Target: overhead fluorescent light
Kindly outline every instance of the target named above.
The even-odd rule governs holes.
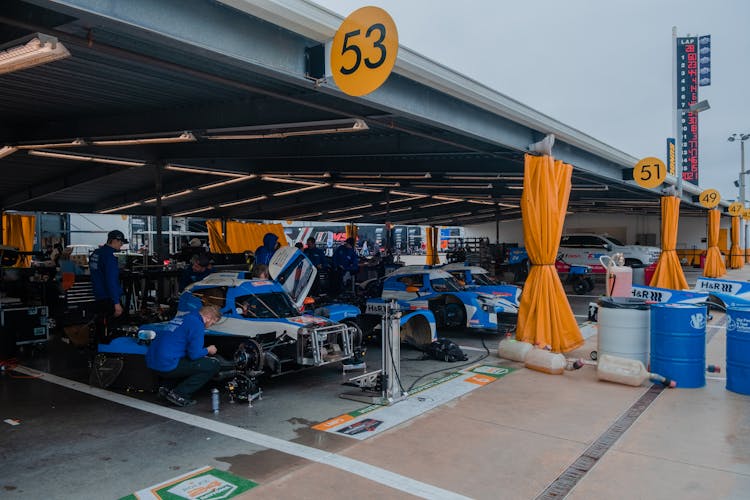
[[[6,45],[6,46],[17,45],[0,52],[0,74],[8,73],[48,63],[65,58],[70,57],[70,53],[63,44],[58,41],[57,38],[39,33],[35,33],[31,38],[27,37],[15,42]]]
[[[185,189],[185,190],[164,195],[160,198],[163,200],[174,198],[187,195],[195,191],[192,189]],[[142,201],[148,204],[152,203],[156,203],[157,199],[155,197]]]
[[[323,188],[328,186],[328,184],[318,184],[292,190],[273,193],[272,192],[272,196],[277,197],[285,196],[307,191],[312,190]]]
[[[430,196],[430,195],[420,193],[412,192],[400,191],[394,190],[390,190],[390,194],[409,197],[413,199],[422,198],[426,198]]]
[[[247,174],[239,172],[235,172],[218,170],[208,169],[196,167],[169,164],[164,167],[165,171],[166,170],[176,171],[190,173],[231,177],[243,177],[247,175]]]
[[[57,148],[85,146],[86,142],[81,139],[74,139],[76,140],[69,141],[39,144],[20,144],[16,145],[17,149],[23,150],[34,149]]]
[[[316,213],[301,214],[293,215],[288,217],[289,220],[299,220],[307,218],[317,217],[322,216],[323,212],[314,212]]]
[[[373,206],[373,205],[374,204],[370,203],[368,204],[364,204],[362,205],[349,207],[340,209],[332,210],[328,210],[328,213],[331,214],[339,213],[358,210],[369,208]]]
[[[479,184],[477,183],[469,184],[441,183],[431,183],[427,184],[411,184],[411,186],[416,188],[437,189],[451,188],[452,189],[492,189],[493,185],[489,183]]]
[[[280,174],[276,172],[267,172],[267,173],[258,174],[262,176],[280,177],[284,177],[291,178],[291,177],[303,179],[310,179],[331,178],[331,172],[313,173],[295,173],[294,175],[284,174]]]
[[[519,205],[508,204],[506,203],[498,202],[497,205],[501,207],[510,208],[515,209],[520,208]]]
[[[17,148],[12,146],[3,146],[0,150],[0,158],[3,158],[12,154],[17,151]]]
[[[203,185],[198,187],[199,190],[205,190],[217,188],[223,186],[245,181],[253,179],[257,177],[256,175],[246,175],[248,176],[239,177],[229,180]]]
[[[523,180],[523,175],[506,175],[498,174],[493,176],[491,175],[484,175],[454,174],[447,174],[443,176],[445,179],[454,180],[483,181],[519,181]]]
[[[124,139],[94,140],[90,142],[92,145],[101,146],[116,146],[137,145],[160,144],[178,143],[193,142],[197,140],[191,132],[184,132],[177,136],[159,137],[151,137],[153,136]]]
[[[170,214],[170,215],[174,217],[178,217],[193,214],[206,212],[212,210],[213,210],[217,207],[214,206],[208,206],[200,208],[194,209],[178,212]]]
[[[444,201],[432,203],[427,204],[419,205],[419,208],[428,208],[438,206],[447,205],[461,202],[464,200],[452,200],[450,201]]]
[[[464,199],[452,197],[437,195],[433,195],[432,198],[434,199],[446,201],[457,202],[461,202],[465,201]]]
[[[97,211],[97,213],[104,214],[114,213],[120,211],[135,207],[141,205],[141,202],[135,202],[124,205],[118,206],[111,208],[103,210]]]
[[[609,191],[609,185],[582,185],[576,186],[574,185],[570,187],[572,191]]]
[[[88,155],[83,155],[71,153],[64,153],[40,150],[30,150],[28,154],[36,156],[88,162],[92,162],[125,166],[136,167],[145,166],[147,162],[140,161],[119,159],[115,158],[103,157]]]
[[[270,176],[262,176],[261,180],[265,181],[283,183],[302,185],[311,186],[325,186],[328,184],[321,182],[317,182],[298,179],[282,177]]]
[[[503,187],[507,188],[505,189],[516,190],[523,190],[523,186],[521,185],[508,185]]]
[[[349,221],[353,219],[356,219],[364,217],[364,215],[353,215],[349,216],[339,218],[327,219],[323,220],[326,222],[344,222]]]
[[[369,213],[366,215],[370,216],[373,216],[391,214],[395,213],[408,211],[412,210],[412,207],[403,207],[405,208],[401,208],[383,211]]]
[[[359,191],[363,192],[378,193],[384,191],[381,189],[371,188],[355,186],[347,184],[335,183],[337,184],[333,184],[333,188],[348,190]]]
[[[268,196],[264,195],[254,197],[236,201],[223,203],[219,204],[219,207],[224,208],[234,206],[251,203],[264,200],[268,198]]]
[[[347,179],[385,179],[408,180],[418,180],[429,179],[433,176],[428,172],[423,174],[391,174],[387,173],[377,174],[340,174],[339,177]]]
[[[495,205],[495,202],[490,200],[484,200],[468,199],[467,201],[470,203],[476,204],[489,205]]]
[[[211,140],[249,140],[287,138],[288,137],[364,131],[369,129],[365,121],[361,119],[338,119],[307,122],[292,123],[216,129],[208,129],[204,138]]]

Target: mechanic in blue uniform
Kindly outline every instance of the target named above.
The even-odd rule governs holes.
[[[120,250],[123,245],[129,243],[122,231],[114,230],[107,234],[107,243],[94,251],[89,258],[89,264],[92,286],[95,299],[95,338],[90,339],[93,348],[96,344],[108,341],[112,333],[112,330],[116,323],[115,318],[121,317],[124,311],[120,301],[123,294],[119,278],[119,269],[118,260],[114,253]]]
[[[312,287],[311,288],[311,294],[316,295],[325,290],[321,290],[322,273],[328,273],[328,263],[325,254],[321,249],[317,248],[315,239],[312,237],[307,238],[307,246],[304,250],[305,256],[310,260],[317,270],[317,274]]]
[[[261,264],[268,265],[274,252],[279,248],[278,236],[272,233],[266,233],[263,238],[263,244],[256,249],[255,254],[255,265]]]
[[[355,242],[354,238],[350,237],[345,240],[345,244],[338,247],[333,254],[333,267],[335,272],[335,276],[332,280],[331,287],[338,287],[339,292],[342,288],[346,289],[349,284],[353,284],[359,269],[358,257],[354,247]]]
[[[212,272],[210,258],[206,254],[201,255],[192,255],[190,266],[184,269],[180,277],[179,284],[179,290],[182,291],[189,285],[203,279]]]
[[[146,363],[149,368],[155,371],[164,379],[182,379],[171,391],[165,386],[159,387],[159,395],[175,405],[182,407],[189,406],[197,402],[191,398],[193,394],[207,383],[220,369],[220,361],[211,357],[217,353],[217,349],[214,345],[204,346],[204,330],[211,327],[221,319],[220,309],[214,305],[207,305],[199,310],[174,318],[156,337],[151,343],[146,354]]]

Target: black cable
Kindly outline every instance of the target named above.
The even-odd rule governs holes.
[[[485,343],[484,338],[484,334],[480,332],[480,338],[484,347],[486,352],[478,358],[473,360],[469,360],[461,364],[451,367],[456,369],[476,363],[485,359],[491,354]],[[439,369],[424,374],[417,378],[409,387],[406,392],[409,393],[413,389],[417,382],[427,376],[444,371],[446,369]]]

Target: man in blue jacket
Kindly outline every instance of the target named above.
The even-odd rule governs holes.
[[[333,267],[336,275],[331,284],[339,287],[339,292],[342,286],[345,290],[354,283],[359,270],[358,257],[354,248],[355,242],[354,238],[350,237],[345,240],[345,244],[338,247],[333,254]]]
[[[317,248],[316,241],[312,236],[307,239],[307,246],[304,250],[304,253],[316,268],[317,272],[313,285],[311,288],[311,294],[316,295],[320,292],[321,274],[328,271],[328,265],[325,254],[321,249]]]
[[[279,247],[278,236],[272,233],[266,233],[263,238],[263,244],[256,249],[255,254],[255,265],[261,264],[268,265],[272,256],[278,247]]]
[[[93,291],[95,299],[96,325],[95,331],[96,339],[91,339],[93,344],[101,343],[109,339],[115,318],[121,317],[124,311],[120,301],[123,294],[119,278],[119,267],[117,257],[113,254],[120,250],[123,245],[129,242],[119,229],[108,232],[107,243],[94,251],[89,258],[89,264]]]
[[[205,329],[212,326],[222,318],[218,306],[211,305],[203,307],[199,310],[173,318],[165,329],[161,331],[151,343],[146,354],[146,363],[149,368],[157,372],[164,379],[183,379],[172,391],[160,386],[159,394],[175,405],[183,407],[195,404],[195,400],[191,399],[192,394],[206,384],[221,369],[218,359],[208,357],[216,354],[217,348],[213,345],[203,347]]]

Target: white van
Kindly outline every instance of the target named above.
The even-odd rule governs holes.
[[[626,266],[647,266],[657,261],[661,253],[661,249],[657,247],[637,245],[625,245],[611,236],[586,233],[573,233],[573,234],[562,235],[559,252],[562,259],[566,264],[589,265],[598,270],[601,266],[598,256],[605,255],[611,256],[616,253],[623,253]]]

